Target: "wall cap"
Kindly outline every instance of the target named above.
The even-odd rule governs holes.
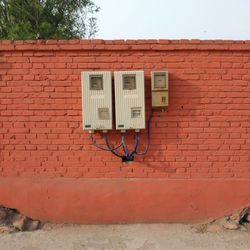
[[[228,51],[250,51],[250,40],[206,40],[192,39],[170,40],[164,39],[156,40],[152,39],[148,40],[104,40],[94,39],[92,40],[0,40],[0,51],[59,51],[63,50],[70,51],[82,50],[87,51],[99,50],[112,51],[125,51],[129,50],[134,51],[154,51],[193,50],[202,50],[209,51],[207,50]]]

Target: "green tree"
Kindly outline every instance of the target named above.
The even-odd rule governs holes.
[[[96,19],[94,15],[100,9],[90,0],[0,0],[0,39],[66,39],[89,38],[93,38],[97,31]]]

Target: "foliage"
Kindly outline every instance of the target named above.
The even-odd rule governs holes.
[[[96,20],[94,14],[100,9],[90,0],[0,0],[0,39],[62,39],[93,38],[97,31]]]

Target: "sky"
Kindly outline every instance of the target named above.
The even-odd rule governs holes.
[[[250,40],[250,0],[93,0],[101,8],[99,13],[97,14],[99,31],[95,38],[104,39],[227,39]]]

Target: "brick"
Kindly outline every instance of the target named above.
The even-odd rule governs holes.
[[[249,58],[249,45],[232,41],[168,40],[134,40],[126,41],[80,40],[62,41],[53,40],[49,41],[1,41],[0,76],[0,110],[1,166],[0,175],[9,176],[39,176],[83,178],[243,178],[249,173],[250,133],[249,117],[250,113]],[[169,70],[170,88],[169,92],[170,102],[167,112],[156,111],[153,116],[151,143],[148,154],[142,157],[136,156],[133,163],[125,165],[112,154],[95,149],[90,143],[88,133],[82,130],[81,103],[81,89],[80,72],[86,70],[128,70],[131,69],[144,69],[146,78],[146,95],[147,111],[150,107],[150,71],[160,69]],[[142,130],[140,149],[146,142],[146,133]],[[130,132],[127,142],[132,149],[134,141]],[[117,137],[111,131],[111,141],[118,142]],[[102,139],[97,136],[98,142],[103,143]],[[11,165],[13,169],[7,169]]]

